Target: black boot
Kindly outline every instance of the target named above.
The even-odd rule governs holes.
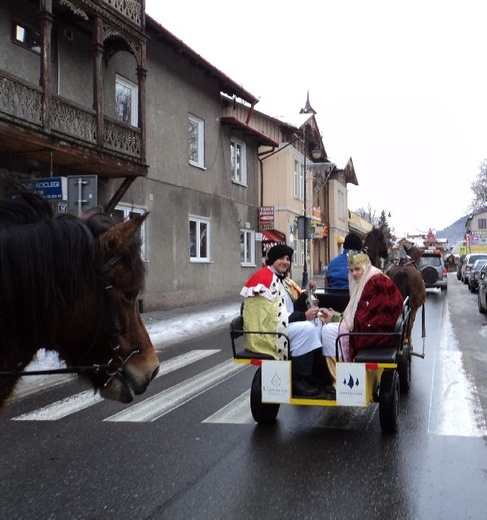
[[[319,388],[308,383],[303,376],[294,376],[292,383],[292,388],[293,396],[298,397],[296,396],[305,397],[313,397],[319,394]]]

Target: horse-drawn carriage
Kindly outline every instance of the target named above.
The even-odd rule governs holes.
[[[389,333],[356,333],[340,334],[336,341],[337,376],[336,397],[332,398],[321,395],[311,398],[293,397],[291,385],[292,377],[292,363],[288,361],[277,361],[268,355],[258,354],[245,349],[243,338],[247,334],[280,334],[275,332],[267,332],[244,330],[243,315],[235,316],[230,325],[230,334],[234,360],[240,363],[248,363],[258,367],[252,382],[250,396],[250,405],[252,416],[258,424],[265,424],[275,421],[281,404],[336,407],[343,406],[358,406],[365,407],[378,402],[380,426],[384,433],[395,433],[398,427],[399,403],[400,395],[409,392],[411,381],[411,355],[408,338],[410,314],[409,301],[407,297],[403,303],[403,308],[393,331]],[[346,336],[384,336],[388,338],[387,346],[359,350],[352,363],[339,362],[340,343],[341,337]],[[348,292],[327,290],[316,292],[320,307],[344,311],[349,298]]]

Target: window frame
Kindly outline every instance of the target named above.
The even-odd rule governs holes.
[[[205,169],[205,124],[204,120],[192,114],[189,114],[188,119],[188,158],[189,164],[202,169]],[[196,160],[192,158],[193,156],[191,133],[191,128],[192,124],[197,130],[196,145],[195,150],[196,156]]]
[[[117,221],[117,218],[113,216],[116,211],[119,211],[123,213],[123,222],[134,217],[142,215],[146,212],[146,208],[134,206],[122,203],[118,203],[112,213],[112,218]],[[141,252],[142,258],[144,262],[148,262],[147,247],[147,222],[145,219],[140,228],[141,244]]]
[[[244,228],[240,228],[240,262],[242,267],[255,267],[255,230]]]
[[[211,263],[211,218],[192,215],[189,215],[188,222],[189,241],[188,242],[190,263]],[[201,256],[201,233],[202,235],[201,226],[206,224],[206,236],[205,240],[206,250],[206,256]],[[194,242],[195,246],[195,256],[192,256],[191,224],[196,223],[196,234]]]
[[[346,201],[345,199],[346,195],[344,191],[340,190],[339,189],[337,194],[338,202],[338,218],[341,220],[346,220],[347,217],[346,212]]]
[[[42,55],[42,39],[41,32],[30,25],[25,23],[18,19],[12,17],[11,22],[11,38],[13,43],[38,55]],[[22,40],[17,37],[18,32],[18,28],[24,30],[26,35],[27,35],[26,42]],[[36,42],[39,45],[35,45]]]
[[[138,113],[138,85],[125,77],[117,73],[115,81],[115,119],[119,122],[123,124],[127,124],[134,127],[138,127],[139,120]],[[130,90],[130,122],[124,121],[118,117],[118,109],[119,105],[118,100],[118,84]]]
[[[300,201],[304,201],[304,163],[297,159],[294,159],[294,197]]]
[[[243,141],[234,137],[232,137],[230,141],[231,151],[231,173],[232,181],[237,184],[248,187],[247,172],[247,152],[246,143]],[[238,163],[235,159],[237,149],[240,149]]]

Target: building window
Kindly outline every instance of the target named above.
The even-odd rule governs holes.
[[[255,266],[255,231],[251,230],[243,229],[240,232],[240,247],[241,257],[240,261],[242,266]]]
[[[17,21],[13,21],[12,26],[12,38],[13,42],[38,54],[41,54],[42,46],[42,42],[40,32],[25,24],[21,22]]]
[[[236,139],[232,138],[231,141],[231,157],[232,179],[235,182],[246,186],[247,184],[246,152],[246,144]]]
[[[296,160],[294,162],[294,197],[300,200],[304,200],[304,166],[300,161]]]
[[[204,121],[190,114],[189,119],[189,162],[193,165],[202,168],[205,166],[204,155],[204,142],[205,138],[204,133]]]
[[[136,208],[132,206],[126,206],[121,204],[117,205],[112,214],[112,218],[116,223],[120,222],[137,217],[145,213],[145,210],[141,208]],[[140,229],[141,237],[141,251],[142,257],[144,261],[148,261],[147,255],[146,238],[146,221],[144,221]]]
[[[487,229],[487,219],[483,218],[479,218],[478,221],[478,229]]]
[[[342,191],[338,191],[338,218],[342,220],[346,220],[345,196],[345,193]]]
[[[115,116],[118,121],[134,126],[138,126],[138,86],[134,83],[118,75],[116,77],[115,108]]]
[[[210,262],[210,237],[211,223],[209,219],[197,217],[189,217],[189,238],[190,260],[192,262]]]
[[[294,253],[293,264],[301,266],[304,265],[304,240],[302,239],[296,239],[293,244],[294,248]]]

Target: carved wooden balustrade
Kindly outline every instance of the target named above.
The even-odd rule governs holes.
[[[97,135],[96,112],[80,106],[57,95],[53,94],[49,118],[50,122],[50,130],[43,128],[42,119],[42,90],[38,87],[34,86],[0,71],[0,118],[25,127],[36,128],[40,131],[47,132],[82,145],[122,154],[135,159],[141,159],[141,130],[119,122],[105,116],[103,120],[103,131],[102,140],[98,142]]]

